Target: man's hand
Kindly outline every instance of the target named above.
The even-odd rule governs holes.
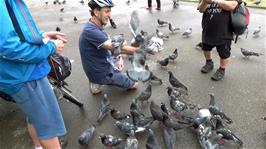
[[[60,40],[64,43],[68,42],[67,41],[64,37],[65,37],[65,34],[58,32],[52,31],[50,32],[45,32],[42,34],[42,38],[49,38],[55,40],[59,39]]]
[[[64,42],[62,40],[56,39],[58,40],[51,39],[50,41],[54,43],[56,46],[56,54],[61,54],[63,50],[64,46]]]

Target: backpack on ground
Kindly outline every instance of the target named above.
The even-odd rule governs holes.
[[[243,34],[248,27],[249,23],[250,14],[248,8],[246,6],[246,2],[244,2],[240,0],[238,3],[237,7],[232,11],[231,12],[231,25],[233,32],[236,36],[235,41],[236,44],[238,36]]]

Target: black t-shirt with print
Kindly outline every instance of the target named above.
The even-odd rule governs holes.
[[[224,10],[216,4],[212,3],[213,4],[208,4],[206,9],[204,13],[203,12],[202,25],[202,42],[208,44],[213,45],[217,45],[224,44],[226,40],[232,40],[233,38],[233,34],[232,30],[230,26],[230,11],[226,11]]]

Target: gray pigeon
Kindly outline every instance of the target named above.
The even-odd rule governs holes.
[[[126,4],[129,5],[130,5],[130,0],[127,0]]]
[[[110,110],[111,109],[110,104],[110,102],[107,97],[107,96],[106,92],[103,96],[103,98],[102,98],[100,106],[98,115],[97,120],[97,122],[101,122],[106,115]]]
[[[230,118],[221,110],[219,108],[216,104],[214,94],[210,93],[210,95],[209,93],[210,97],[209,112],[210,110],[211,114],[215,115],[219,115],[222,119],[225,119],[228,124],[231,124],[233,122],[231,118]]]
[[[241,49],[241,54],[242,52],[243,56],[247,57],[252,56],[259,56],[264,54],[260,53],[259,53],[247,50],[243,48],[239,48]]]
[[[243,146],[243,141],[238,138],[232,131],[227,128],[220,128],[222,129],[217,129],[216,132],[218,135],[222,135],[222,138],[226,140],[235,142],[237,144],[241,147]]]
[[[177,131],[185,128],[188,126],[184,126],[186,125],[180,123],[177,121],[175,121],[168,116],[166,115],[164,115],[163,118],[163,123],[165,127],[173,128],[176,132]]]
[[[75,15],[73,19],[74,23],[77,23],[78,21],[77,17]]]
[[[167,66],[169,63],[169,57],[164,58],[166,59],[161,60],[157,60],[157,63],[159,63],[161,67],[167,67]]]
[[[161,103],[161,106],[160,107],[163,112],[167,115],[169,115],[169,113],[168,109],[165,104],[166,103]]]
[[[171,55],[169,55],[169,60],[175,61],[175,60],[178,56],[178,50],[177,47]]]
[[[135,136],[129,136],[126,140],[124,149],[138,149],[138,141]]]
[[[160,32],[157,28],[156,30],[156,35],[158,38],[165,39],[169,39],[169,36],[164,34],[165,33]]]
[[[168,71],[169,77],[169,81],[172,86],[176,88],[181,88],[187,91],[188,91],[188,88],[184,85],[175,77],[171,71]]]
[[[89,128],[82,132],[80,136],[79,137],[78,141],[80,145],[89,145],[89,144],[92,140],[93,134],[94,136],[95,128],[97,128],[93,125],[89,127]]]
[[[57,26],[56,29],[57,32],[60,32],[61,30],[61,28]]]
[[[133,68],[130,69],[126,71],[127,76],[131,79],[135,81],[144,81],[144,82],[148,80],[150,78],[151,72],[145,69],[145,65],[146,57],[144,52],[142,51],[138,51],[133,54],[133,60],[132,62]]]
[[[114,36],[113,36],[111,40],[112,45],[114,48],[113,54],[115,57],[119,55],[120,55],[121,51],[121,48],[125,40],[124,39],[124,35],[123,34],[119,34]]]
[[[122,142],[124,141],[124,139],[112,136],[113,135],[106,135],[102,134],[98,137],[101,139],[102,144],[106,146],[106,147],[110,147],[110,148],[114,147],[118,145]]]
[[[154,133],[152,129],[148,129],[149,134],[148,138],[146,142],[146,149],[161,149],[157,140],[155,137]]]
[[[177,100],[175,96],[171,95],[170,98],[170,105],[172,109],[179,113],[180,112],[184,111],[184,110],[188,109],[188,107],[187,103],[183,102],[185,101]]]
[[[253,35],[253,37],[258,37],[260,32],[261,32],[261,26],[258,27],[258,28],[254,30]]]
[[[171,33],[175,33],[177,30],[180,30],[180,28],[174,27],[170,22],[169,24],[169,31],[170,29]]]
[[[256,1],[252,4],[259,5],[261,2],[261,0],[254,0]]]
[[[160,27],[165,26],[167,26],[169,23],[166,21],[162,21],[164,20],[157,19],[157,22]]]
[[[160,106],[155,103],[153,102],[155,101],[151,101],[150,108],[150,112],[154,120],[163,121],[163,115],[166,115],[166,113],[164,113],[160,107]]]
[[[163,134],[163,138],[166,148],[167,149],[174,149],[175,147],[176,138],[176,134],[173,128],[169,127],[164,127]]]
[[[136,128],[134,125],[134,124],[124,121],[116,121],[115,125],[124,133],[131,136],[134,135]]]
[[[118,110],[113,108],[112,107],[110,113],[112,117],[116,120],[121,120],[126,119],[130,117],[128,114],[122,113]]]
[[[154,73],[149,70],[149,69],[148,65],[145,65],[145,69],[148,70],[152,73],[151,74],[149,80],[151,81],[160,82],[158,83],[162,84],[162,79],[159,78],[153,74]]]
[[[139,94],[136,98],[137,101],[142,101],[140,102],[148,101],[149,97],[150,98],[152,94],[152,87],[150,83],[149,83],[146,89]]]
[[[182,35],[182,36],[189,37],[192,33],[192,28],[190,28],[186,30]]]

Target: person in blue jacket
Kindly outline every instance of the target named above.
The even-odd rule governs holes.
[[[62,51],[65,43],[64,34],[56,32],[43,32],[38,30],[28,9],[22,0],[0,0],[0,19],[1,17],[0,26],[0,64],[0,92],[3,92],[11,96],[16,103],[27,116],[27,125],[29,133],[34,143],[36,149],[61,149],[58,137],[66,133],[64,122],[53,90],[46,76],[50,70],[50,66],[47,60],[48,56],[54,54],[60,54]]]

